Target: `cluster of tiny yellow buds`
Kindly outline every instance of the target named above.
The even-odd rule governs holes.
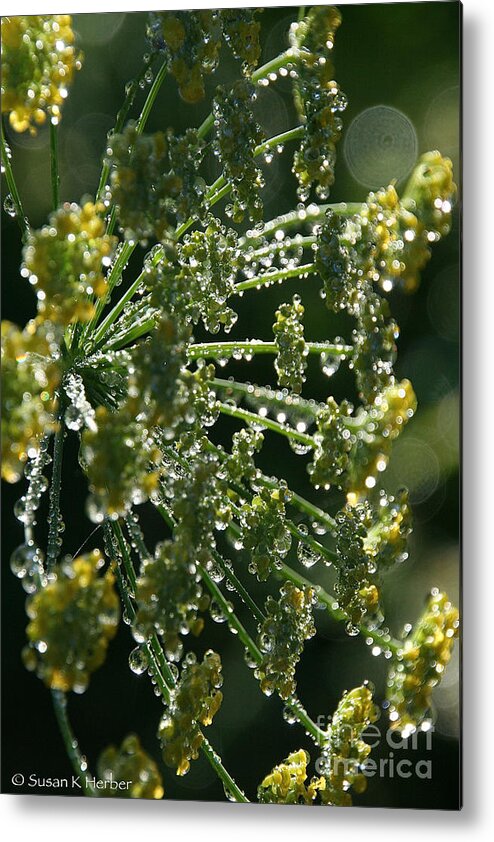
[[[453,169],[451,159],[441,157],[440,151],[430,151],[421,156],[405,188],[402,200],[404,207],[414,213],[428,232],[442,236],[448,235],[451,225],[451,212],[458,188],[453,181]]]
[[[11,126],[17,132],[29,131],[36,135],[37,127],[43,124],[48,116],[53,124],[58,124],[61,118],[61,109],[76,70],[81,68],[81,58],[74,46],[74,35],[69,14],[48,16],[15,16],[2,18],[1,37],[2,78],[1,87],[2,113],[8,113]]]
[[[294,393],[299,394],[305,381],[305,372],[307,365],[308,350],[305,341],[302,321],[304,313],[304,309],[299,295],[293,295],[293,304],[283,303],[276,312],[276,321],[273,326],[273,330],[278,351],[275,361],[275,367],[278,378],[278,384],[282,387],[289,387]]]
[[[328,805],[341,806],[351,806],[352,799],[349,791],[352,787],[357,794],[365,790],[367,781],[362,771],[362,765],[372,749],[362,738],[369,725],[377,720],[379,712],[373,701],[373,688],[366,682],[362,685],[344,694],[333,716],[329,732],[329,740],[322,753],[319,763],[319,767],[325,779],[325,786],[321,791],[321,802]]]
[[[414,414],[417,406],[417,400],[410,381],[406,380],[396,382],[393,377],[390,384],[382,393],[377,395],[370,407],[360,409],[355,418],[355,423],[353,432],[347,472],[344,485],[347,491],[347,501],[351,504],[364,497],[376,486],[379,475],[386,469],[394,440],[398,437]]]
[[[251,502],[243,505],[241,511],[242,546],[250,553],[249,571],[257,576],[260,581],[265,581],[274,568],[278,568],[291,548],[291,536],[286,524],[285,511],[285,504],[289,499],[289,493],[285,483],[281,481],[278,489],[272,491],[262,487]]]
[[[254,456],[256,452],[260,451],[264,441],[264,437],[262,433],[253,430],[249,428],[244,428],[239,431],[234,433],[232,439],[232,447],[231,454],[226,458],[227,471],[230,481],[237,484],[243,481],[249,481],[253,480],[256,474],[256,468],[254,460]]]
[[[231,510],[227,494],[227,482],[220,476],[218,455],[204,448],[202,453],[196,443],[198,452],[189,462],[189,474],[177,479],[173,487],[173,514],[178,523],[175,533],[176,538],[182,543],[185,551],[189,553],[191,560],[201,560],[209,557],[214,546],[214,531],[225,531],[231,519]]]
[[[208,600],[203,594],[197,567],[192,559],[193,555],[183,542],[175,541],[166,541],[157,545],[154,558],[143,560],[136,588],[137,611],[133,625],[133,634],[138,643],[145,642],[155,631],[162,637],[167,658],[172,661],[178,661],[184,649],[179,634],[199,635],[204,625],[203,620],[197,616],[199,611],[207,608]]]
[[[120,747],[109,746],[100,754],[97,764],[98,776],[100,780],[105,782],[105,796],[131,798],[154,799],[161,799],[164,794],[162,778],[156,762],[142,747],[138,736],[130,733],[122,742]]]
[[[380,491],[378,504],[373,511],[373,521],[364,540],[364,548],[366,552],[376,563],[379,569],[385,569],[390,567],[394,564],[404,562],[408,557],[407,540],[412,530],[412,512],[408,500],[408,493],[406,489],[402,489],[394,496],[389,495],[384,491]]]
[[[221,705],[222,695],[220,688],[222,684],[221,663],[220,656],[211,650],[205,653],[202,663],[197,663],[194,653],[188,653],[183,662],[180,679],[172,695],[168,710],[164,713],[159,723],[158,734],[162,746],[164,763],[176,770],[177,775],[184,775],[189,771],[191,759],[197,759],[199,750],[204,738],[199,725],[207,726],[211,724]]]
[[[250,9],[222,9],[221,14],[225,39],[232,51],[235,57],[242,61],[242,69],[247,75],[257,66],[261,54],[260,33],[260,24],[253,15],[262,10]]]
[[[336,145],[341,135],[342,123],[339,113],[345,110],[347,103],[346,97],[340,90],[333,77],[334,71],[331,54],[336,30],[341,23],[341,15],[334,6],[312,7],[306,18],[292,25],[290,32],[290,42],[293,50],[298,59],[294,92],[296,105],[304,125],[304,133],[299,150],[295,153],[293,168],[299,183],[299,196],[304,202],[309,196],[312,185],[316,183],[316,192],[319,199],[326,200],[334,180],[334,170],[336,159]]]
[[[380,607],[380,597],[375,560],[370,557],[365,550],[364,544],[371,524],[371,511],[368,504],[358,504],[354,506],[346,506],[336,515],[337,533],[337,562],[338,577],[335,587],[335,593],[340,607],[348,618],[346,632],[352,636],[358,634],[360,624],[365,621],[368,628],[376,628],[382,623],[383,617]]]
[[[72,690],[80,694],[86,690],[90,676],[105,660],[108,644],[116,633],[120,615],[118,595],[115,590],[113,573],[109,570],[102,576],[98,575],[105,560],[99,550],[95,550],[75,559],[67,558],[56,568],[55,578],[27,599],[26,610],[30,621],[26,629],[29,643],[23,651],[23,661],[28,670],[35,671],[48,687],[66,692]]]
[[[349,452],[352,446],[351,437],[346,421],[351,412],[351,406],[344,400],[339,406],[331,396],[326,400],[326,405],[317,413],[317,430],[314,436],[315,447],[312,461],[308,466],[308,471],[311,481],[316,487],[328,490],[332,484],[342,484],[342,475],[347,468],[349,459]]]
[[[101,215],[105,209],[103,204],[89,201],[82,206],[66,203],[50,215],[49,224],[37,231],[29,231],[24,249],[21,274],[29,280],[37,294],[39,313],[47,320],[64,325],[77,321],[88,321],[95,312],[91,296],[103,297],[107,289],[105,270],[110,263],[118,239],[105,233],[105,224]]]
[[[258,801],[262,803],[289,804],[312,804],[317,796],[318,791],[325,788],[325,778],[313,779],[307,783],[307,766],[310,760],[309,753],[301,749],[290,754],[283,763],[276,766],[263,780],[257,789]]]
[[[147,33],[151,48],[164,54],[168,62],[169,69],[177,81],[181,97],[187,102],[193,104],[199,102],[205,96],[205,76],[212,74],[216,70],[223,41],[228,44],[234,56],[242,61],[242,71],[248,75],[257,64],[260,56],[259,25],[254,16],[257,10],[243,9],[178,11],[151,13]]]
[[[81,460],[88,477],[91,493],[87,507],[89,517],[96,523],[101,523],[105,516],[115,519],[126,514],[132,505],[144,502],[157,487],[159,472],[157,467],[161,460],[161,454],[151,438],[147,427],[133,416],[125,405],[114,413],[101,406],[96,409],[93,428],[85,429],[82,436],[81,453]]]
[[[238,268],[242,266],[242,258],[238,245],[238,239],[236,233],[222,225],[220,221],[209,215],[205,220],[206,227],[204,231],[198,230],[187,237],[179,248],[178,255],[182,271],[187,278],[187,303],[191,319],[195,324],[201,319],[206,329],[213,334],[217,333],[221,327],[228,333],[237,321],[237,315],[228,305],[228,301],[235,291],[234,284]]]
[[[179,325],[175,319],[163,315],[149,338],[138,345],[132,353],[129,386],[128,405],[136,416],[146,417],[150,426],[158,424],[172,437],[175,429],[190,409],[190,395],[184,386],[182,374],[186,364],[186,353],[190,335],[190,329]]]
[[[393,381],[393,366],[396,356],[396,341],[399,335],[399,327],[391,316],[388,301],[372,290],[367,290],[362,296],[357,312],[357,326],[353,333],[353,341],[354,349],[350,366],[356,372],[356,382],[360,398],[366,403],[372,403],[375,397]]]
[[[256,165],[255,154],[256,147],[265,140],[264,132],[256,120],[252,110],[256,95],[254,85],[247,79],[241,79],[234,83],[230,92],[219,86],[213,103],[214,126],[216,135],[214,150],[220,161],[225,177],[231,185],[231,192],[233,203],[226,206],[225,211],[236,223],[242,222],[245,216],[252,221],[258,222],[262,219],[263,205],[260,193],[264,181],[260,168]]]
[[[319,232],[316,255],[316,266],[324,284],[324,296],[328,307],[337,311],[344,308],[357,316],[373,284],[378,284],[386,294],[397,286],[407,291],[414,291],[419,284],[421,271],[431,257],[431,246],[449,231],[451,223],[451,212],[456,190],[452,177],[451,160],[442,158],[439,152],[429,152],[422,156],[414,169],[401,199],[393,185],[369,194],[359,213],[343,219],[329,212]]]
[[[195,218],[203,214],[203,202],[206,184],[197,174],[202,160],[203,143],[199,139],[195,130],[189,129],[184,136],[175,137],[170,129],[167,133],[159,131],[151,135],[142,134],[135,122],[129,121],[121,133],[113,134],[109,139],[106,154],[106,162],[111,167],[109,199],[117,206],[120,228],[126,239],[137,240],[146,243],[150,238],[165,241],[173,236],[176,224],[192,216]]]
[[[402,731],[403,736],[407,736],[419,728],[426,731],[432,724],[432,691],[440,682],[445,669],[450,660],[455,637],[459,630],[459,614],[446,595],[437,589],[433,589],[427,600],[424,612],[414,628],[410,625],[405,627],[406,639],[391,667],[388,679],[387,697],[391,729]]]
[[[41,436],[55,429],[55,416],[56,404],[55,391],[60,379],[60,368],[57,362],[58,346],[55,335],[48,325],[33,319],[22,332],[13,324],[7,321],[1,322],[1,397],[2,419],[1,425],[2,441],[2,478],[10,482],[16,482],[21,478],[26,460],[38,452]]]
[[[288,700],[296,691],[295,670],[303,650],[304,642],[314,636],[316,631],[313,621],[312,612],[316,599],[314,588],[310,587],[301,590],[290,582],[286,582],[281,588],[279,601],[269,596],[266,602],[266,618],[259,627],[259,647],[262,654],[262,661],[254,673],[260,682],[261,690],[269,696],[276,691],[282,700]]]

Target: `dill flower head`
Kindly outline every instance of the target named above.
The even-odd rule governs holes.
[[[53,356],[54,336],[36,320],[32,320],[23,331],[9,321],[3,321],[1,327],[1,339],[2,451],[2,478],[10,482],[16,482],[21,478],[28,456],[37,453],[42,435],[54,429],[56,402],[54,392],[60,378],[59,366]]]
[[[90,296],[103,297],[107,288],[104,271],[110,264],[112,254],[117,242],[116,238],[105,233],[105,224],[101,215],[104,211],[104,204],[87,201],[81,207],[74,203],[66,203],[49,216],[49,224],[36,231],[30,231],[24,247],[21,274],[29,279],[37,294],[39,312],[46,319],[63,325],[78,321],[89,321],[95,310]]]
[[[114,574],[109,570],[102,576],[98,575],[103,563],[103,556],[98,549],[74,559],[69,558],[57,567],[55,579],[28,599],[26,609],[30,621],[26,629],[29,643],[23,651],[23,658],[26,668],[35,672],[49,688],[65,692],[71,690],[81,694],[87,689],[90,675],[104,662],[108,645],[116,633],[120,615],[118,595],[114,589]]]
[[[74,33],[71,27],[71,15],[55,15],[51,16],[23,16],[3,17],[2,22],[2,84],[1,89],[2,113],[8,113],[11,126],[17,132],[29,131],[36,135],[37,127],[45,123],[47,115],[53,124],[59,124],[61,117],[61,108],[76,70],[81,68],[81,58],[74,46]]]

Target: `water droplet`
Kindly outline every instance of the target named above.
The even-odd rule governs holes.
[[[136,646],[131,652],[129,656],[129,665],[131,670],[137,675],[143,674],[148,669],[148,657],[144,648],[140,646]]]
[[[17,214],[16,204],[11,194],[10,193],[5,196],[3,206],[4,210],[10,217],[15,218]]]

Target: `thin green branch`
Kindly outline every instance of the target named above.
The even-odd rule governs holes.
[[[59,409],[57,417],[57,426],[54,438],[52,473],[50,486],[49,499],[48,531],[46,569],[49,573],[57,562],[60,552],[61,517],[60,502],[62,475],[63,450],[65,434],[64,419],[65,402],[60,395],[59,402]]]
[[[17,187],[12,168],[10,158],[10,150],[5,140],[2,125],[1,136],[1,156],[2,166],[5,176],[12,203],[12,209],[15,214],[15,217],[24,239],[29,230],[29,224],[24,212],[20,196]],[[5,197],[4,202],[5,203],[7,197]]]
[[[278,354],[279,348],[276,342],[271,342],[254,339],[250,341],[196,343],[190,346],[187,353],[189,359],[194,360],[202,357],[207,358],[227,358],[236,353],[240,353],[248,358],[254,355],[263,354]],[[320,342],[307,342],[305,347],[309,353],[326,353],[336,356],[344,356],[352,350],[350,346]]]
[[[295,277],[300,278],[309,276],[317,273],[314,263],[308,263],[289,268],[270,270],[262,274],[238,283],[235,286],[236,295],[250,289],[259,289],[264,286],[269,286]]]
[[[101,342],[105,337],[109,329],[116,320],[126,305],[132,298],[141,286],[145,276],[144,270],[136,279],[115,305],[100,325],[99,325],[92,338],[91,347],[91,352],[97,349]],[[129,244],[124,244],[124,247]]]
[[[265,417],[261,417],[257,414],[236,406],[218,401],[217,406],[221,413],[240,420],[249,425],[259,429],[268,429],[312,449],[315,445],[312,437],[304,433],[302,433],[284,424]]]
[[[72,730],[67,711],[67,699],[66,694],[58,690],[51,690],[51,696],[57,721],[66,751],[75,773],[80,779],[80,784],[85,795],[91,797],[97,797],[97,793],[93,786],[87,781],[92,777],[88,769],[87,764],[80,752],[78,742]]]
[[[312,203],[299,209],[285,213],[266,222],[261,231],[253,230],[248,232],[239,242],[240,247],[251,245],[281,230],[288,230],[319,221],[325,216],[328,210],[339,216],[350,216],[360,211],[363,203],[343,203],[321,204]]]

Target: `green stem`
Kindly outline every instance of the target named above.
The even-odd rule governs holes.
[[[300,248],[307,249],[317,243],[317,237],[313,235],[309,236],[302,236],[298,234],[287,243],[284,237],[279,240],[275,240],[270,242],[266,245],[250,252],[246,251],[246,257],[249,263],[259,260],[266,256],[270,256],[275,253],[293,248]]]
[[[241,408],[224,403],[218,401],[217,405],[221,413],[240,420],[250,425],[270,430],[308,447],[313,448],[314,442],[312,437],[271,419],[265,417],[261,417],[257,414]]]
[[[143,271],[114,306],[110,312],[99,326],[92,337],[91,352],[97,349],[101,342],[105,337],[109,329],[116,320],[124,308],[126,304],[130,301],[141,285],[145,276],[145,272]]]
[[[226,792],[229,793],[234,801],[240,803],[249,803],[249,799],[245,795],[223,765],[219,756],[215,751],[205,736],[203,734],[203,740],[201,744],[201,750],[206,757],[215,772],[222,782]]]
[[[140,115],[137,121],[136,130],[139,135],[143,133],[148,119],[153,106],[159,91],[168,71],[168,62],[164,61],[155,77],[148,94]]]
[[[300,587],[310,587],[314,588],[319,602],[325,605],[328,612],[332,618],[339,622],[349,622],[349,617],[342,609],[338,607],[334,596],[328,593],[322,586],[312,583],[305,577],[286,564],[284,562],[279,569],[275,570],[275,574],[286,580],[290,581],[294,584]],[[388,649],[396,656],[401,645],[387,634],[377,629],[372,630],[363,624],[357,624],[357,627],[365,638],[370,638],[382,649]]]
[[[250,654],[258,663],[263,659],[260,651],[235,613],[220,589],[203,566],[198,564],[198,570],[211,595],[221,609],[224,617],[231,628],[234,629],[240,639]]]
[[[253,288],[259,289],[263,286],[269,286],[275,283],[284,281],[296,277],[306,276],[316,273],[315,263],[309,263],[286,269],[277,269],[272,271],[268,271],[262,274],[238,283],[235,286],[235,291],[237,294]]]
[[[109,301],[113,290],[120,279],[124,268],[137,246],[137,242],[125,241],[123,244],[108,278],[108,293],[97,302],[95,315],[89,324],[84,334],[86,338],[94,328],[104,308]],[[157,74],[149,91],[139,117],[136,124],[137,134],[142,134],[159,91],[167,72],[167,62],[164,62]],[[103,169],[98,190],[98,196],[109,176],[110,166],[105,165]],[[111,233],[116,219],[115,206],[110,213],[110,218],[106,233]],[[118,122],[123,122],[132,102],[128,102],[128,106],[119,116],[115,130],[118,130]]]
[[[48,533],[46,569],[49,573],[57,562],[60,552],[59,540],[61,515],[60,506],[60,500],[62,475],[63,448],[65,435],[64,420],[64,411],[65,403],[60,396],[59,412],[57,418],[57,426],[54,438],[53,463],[49,497]]]
[[[24,212],[22,204],[13,173],[10,158],[10,151],[6,143],[2,126],[1,135],[1,155],[2,165],[15,212],[15,217],[24,239],[29,231],[29,224]]]
[[[316,222],[325,216],[328,210],[339,216],[349,216],[361,211],[362,203],[347,203],[343,202],[341,203],[316,205],[318,204],[310,204],[303,208],[283,214],[265,223],[261,233],[254,230],[248,232],[244,237],[239,240],[240,247],[261,241],[266,237],[275,233],[280,230],[285,230],[299,227],[305,224]]]
[[[188,348],[188,358],[194,360],[202,357],[209,358],[224,358],[229,357],[238,352],[249,356],[261,354],[277,354],[279,350],[277,343],[258,340],[250,340],[252,341],[196,343]],[[352,350],[350,346],[336,345],[324,342],[307,342],[305,347],[309,353],[326,353],[336,356],[344,356]]]
[[[52,690],[51,695],[57,721],[67,754],[69,758],[75,773],[80,779],[81,786],[85,795],[91,797],[96,797],[97,794],[93,786],[87,782],[87,777],[92,777],[87,768],[87,765],[80,752],[78,742],[73,733],[67,711],[67,699],[66,694],[58,690]]]
[[[52,199],[53,209],[56,210],[60,204],[60,183],[58,163],[58,126],[56,125],[50,120],[50,157],[51,177]]]
[[[212,385],[226,390],[229,394],[238,393],[254,401],[286,410],[286,414],[292,413],[307,419],[306,427],[315,422],[318,410],[324,408],[324,404],[308,401],[300,396],[289,393],[285,396],[282,391],[268,386],[260,386],[246,382],[247,383],[237,381],[232,378],[227,379],[215,378],[210,381]]]

